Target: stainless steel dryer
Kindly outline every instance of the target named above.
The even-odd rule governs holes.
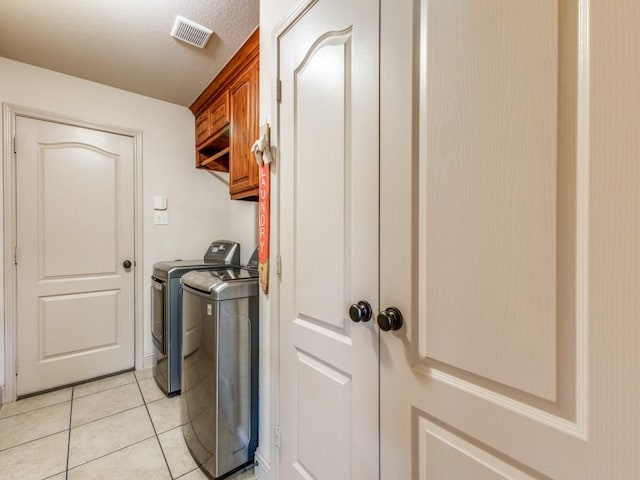
[[[240,247],[239,243],[223,240],[218,240],[210,244],[202,260],[179,260],[154,263],[151,285],[151,329],[157,362],[153,370],[155,380],[159,387],[168,395],[180,393],[181,377],[182,312],[182,288],[180,282],[182,276],[189,271],[227,268],[240,265]]]
[[[257,444],[258,422],[258,276],[256,271],[245,269],[190,272],[183,277],[183,349],[181,411],[185,442],[197,463],[213,479],[223,478],[252,463]]]

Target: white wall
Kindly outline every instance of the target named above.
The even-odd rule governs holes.
[[[144,306],[144,353],[152,353],[149,314],[149,280],[154,262],[177,258],[201,258],[210,241],[220,238],[239,240],[242,245],[244,259],[248,258],[256,243],[255,203],[230,201],[227,186],[212,174],[194,169],[194,117],[187,108],[28,65],[0,58],[0,102],[8,103],[103,125],[109,125],[143,131],[143,252],[142,265],[145,282],[143,294]],[[169,226],[153,225],[153,195],[168,196]],[[4,384],[4,320],[0,332],[0,386]],[[4,294],[0,298],[0,311],[4,311]]]
[[[236,201],[229,201],[227,207],[227,238],[240,243],[241,249],[241,263],[246,264],[257,246],[258,239],[257,234],[257,225],[258,203],[253,201],[238,200]],[[220,172],[210,172],[208,173],[228,191],[228,174]]]
[[[272,364],[277,365],[278,350],[272,350],[273,340],[277,340],[277,318],[272,318],[271,311],[276,301],[273,293],[276,288],[275,266],[277,249],[277,210],[278,206],[277,171],[277,159],[271,170],[271,259],[270,295],[261,294],[260,305],[260,424],[259,446],[257,456],[259,464],[257,471],[258,480],[274,478],[275,463],[277,458],[274,446],[274,422],[277,406],[273,400],[276,392],[272,390]],[[273,39],[274,30],[298,0],[260,0],[260,123],[268,122],[272,127],[271,144],[277,152],[277,133],[275,129],[277,112],[274,108],[275,79],[277,74],[274,70],[275,47]]]

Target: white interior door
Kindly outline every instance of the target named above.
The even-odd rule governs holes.
[[[382,0],[381,64],[392,66],[381,77],[381,305],[397,305],[405,315],[405,326],[396,332],[381,334],[381,478],[386,479],[637,479],[640,471],[638,348],[639,226],[637,193],[640,188],[638,169],[638,102],[627,108],[630,97],[637,98],[638,12],[635,2],[620,2],[493,0],[434,0],[408,1]]]
[[[281,191],[280,228],[281,280],[280,315],[280,426],[281,438],[279,472],[282,479],[373,479],[378,477],[378,335],[373,321],[354,323],[349,316],[349,305],[365,299],[376,309],[378,292],[378,2],[345,2],[335,0],[313,1],[290,22],[278,38],[279,76],[281,81],[279,174]]]
[[[17,394],[22,395],[134,367],[134,184],[133,139],[126,136],[18,116],[16,120],[17,326]],[[125,259],[133,263],[129,269],[122,266]]]

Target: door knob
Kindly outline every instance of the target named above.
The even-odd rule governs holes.
[[[354,322],[365,322],[369,321],[372,317],[372,309],[370,305],[367,301],[359,301],[359,302],[350,306],[349,313],[350,318]]]
[[[123,263],[123,267],[126,269],[127,269],[131,268],[132,264],[131,261],[127,260],[126,259]]]
[[[379,312],[377,316],[377,323],[381,330],[386,331],[394,330],[398,330],[402,327],[403,323],[403,318],[402,314],[398,308],[393,306],[387,308],[383,311]]]

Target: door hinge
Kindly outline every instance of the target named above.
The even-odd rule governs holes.
[[[17,356],[15,359],[15,373],[16,377],[18,375],[19,367],[19,360]]]
[[[17,265],[18,263],[18,250],[16,245],[14,248],[14,265]]]
[[[281,427],[277,426],[275,428],[275,446],[276,448],[280,448],[281,443],[280,428]]]
[[[17,153],[16,138],[14,135],[13,140],[13,149],[15,155]]]
[[[282,267],[282,263],[280,254],[278,252],[276,259],[276,273],[279,278],[281,275]]]
[[[278,79],[276,83],[276,101],[279,103],[281,103],[282,99],[282,83],[280,79]]]

